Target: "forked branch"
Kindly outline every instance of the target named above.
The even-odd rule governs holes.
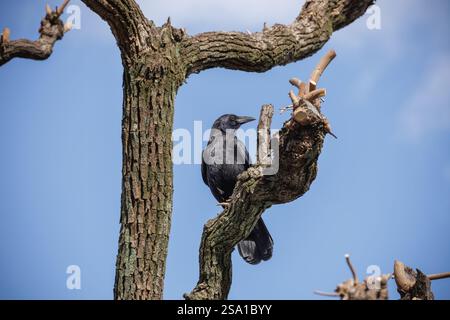
[[[12,59],[17,57],[38,60],[45,60],[51,55],[55,42],[63,38],[65,32],[69,31],[72,25],[68,24],[64,25],[60,18],[65,8],[69,2],[69,0],[64,0],[63,4],[59,7],[57,7],[52,11],[48,5],[46,5],[46,16],[41,20],[41,25],[39,30],[40,36],[38,40],[33,41],[26,39],[10,40],[11,30],[5,27],[0,38],[0,67]]]

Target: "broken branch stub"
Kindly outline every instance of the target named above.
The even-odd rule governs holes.
[[[401,262],[396,260],[394,263],[394,275],[395,281],[397,285],[397,290],[401,297],[401,300],[434,300],[434,296],[431,290],[431,280],[423,273],[418,269],[414,270]]]
[[[9,43],[10,33],[10,29],[6,27],[6,29],[5,27],[2,33],[1,39],[1,43],[5,43],[5,45],[8,41]]]

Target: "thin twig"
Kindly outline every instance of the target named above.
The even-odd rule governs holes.
[[[222,206],[224,208],[230,207],[231,205],[231,203],[229,202],[220,202],[215,205],[217,206]]]
[[[345,254],[345,258],[349,268],[352,274],[354,282],[354,284],[357,284],[358,282],[358,278],[355,270],[350,260],[350,256],[349,254]]]
[[[9,42],[10,33],[10,29],[6,27],[6,29],[5,27],[2,33],[1,41],[2,43],[6,43]]]
[[[450,272],[443,272],[445,273],[441,273],[428,275],[426,276],[431,280],[436,280],[441,279],[450,278]]]
[[[324,292],[317,290],[316,291],[315,289],[314,294],[322,296],[333,297],[338,297],[341,296],[337,293],[333,292]]]
[[[288,110],[291,109],[293,109],[293,105],[291,104],[292,105],[285,106],[280,108],[280,114],[282,114]]]

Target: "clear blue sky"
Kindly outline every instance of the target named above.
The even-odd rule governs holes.
[[[315,299],[314,290],[332,291],[338,283],[351,277],[344,261],[344,253],[350,253],[361,278],[369,265],[378,265],[384,273],[391,272],[394,258],[428,273],[450,271],[450,137],[450,36],[450,5],[448,1],[380,0],[381,30],[369,30],[366,26],[367,15],[352,25],[336,33],[323,50],[311,58],[261,74],[247,73],[217,69],[192,76],[180,90],[176,100],[175,127],[192,130],[194,119],[203,121],[205,127],[224,112],[257,116],[261,105],[270,102],[278,108],[288,104],[289,78],[295,76],[305,79],[321,55],[332,47],[339,54],[320,82],[329,91],[323,109],[339,139],[327,138],[320,158],[318,177],[307,194],[293,203],[271,208],[263,215],[275,241],[274,255],[271,261],[255,266],[246,264],[233,252],[233,282],[230,299]],[[53,55],[44,62],[17,59],[0,68],[0,200],[0,298],[53,299],[111,299],[118,237],[120,200],[122,69],[118,50],[106,24],[77,0],[72,3],[81,7],[81,29],[71,31],[55,46]],[[176,165],[174,206],[164,298],[177,299],[193,288],[198,278],[198,250],[203,223],[219,212],[214,199],[203,183],[198,165]],[[208,30],[259,30],[265,22],[289,23],[297,14],[303,1],[205,1],[141,1],[145,14],[160,24],[171,14],[173,25],[186,27],[190,34]],[[46,1],[0,1],[0,28],[9,26],[12,38],[35,38]],[[81,267],[81,290],[66,290],[66,267],[73,264]],[[450,299],[450,280],[432,282],[436,298]],[[273,126],[279,128],[289,115],[277,115]],[[391,298],[398,297],[391,283]]]

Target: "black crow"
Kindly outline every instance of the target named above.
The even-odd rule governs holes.
[[[203,181],[210,189],[212,193],[219,203],[224,206],[232,194],[237,180],[237,176],[244,171],[250,166],[249,155],[245,146],[235,135],[235,131],[243,124],[255,120],[251,117],[226,114],[218,118],[214,123],[212,127],[210,138],[206,147],[203,151],[201,168]],[[273,249],[273,240],[261,217],[247,238],[238,243],[238,251],[245,261],[251,264],[257,264],[262,260],[267,260],[271,258]]]

